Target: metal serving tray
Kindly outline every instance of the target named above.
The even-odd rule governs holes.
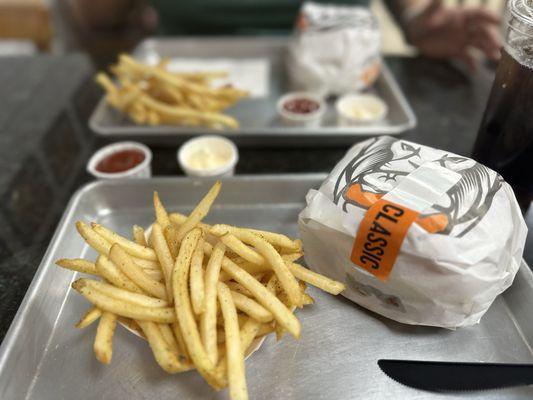
[[[383,122],[370,126],[343,127],[337,126],[334,101],[328,101],[328,110],[324,118],[322,126],[317,128],[298,128],[282,126],[277,116],[276,103],[280,96],[290,90],[285,71],[286,38],[280,37],[244,38],[195,38],[183,39],[169,38],[165,39],[157,38],[143,41],[134,52],[135,57],[143,61],[158,59],[162,57],[179,58],[204,58],[211,59],[222,58],[240,59],[263,58],[268,60],[270,65],[269,93],[267,97],[244,99],[235,106],[227,110],[227,114],[234,116],[240,121],[241,129],[234,131],[216,132],[227,136],[241,144],[282,144],[297,143],[301,145],[318,143],[322,145],[349,144],[362,135],[376,135],[380,134],[395,135],[414,127],[416,123],[416,118],[410,106],[386,65],[372,90],[384,99],[389,108],[388,116]],[[133,139],[151,143],[176,143],[192,136],[207,133],[213,133],[213,130],[195,127],[157,126],[139,126],[111,107],[102,99],[91,116],[90,127],[97,133],[108,138]]]
[[[113,360],[110,366],[98,364],[91,350],[96,326],[79,331],[72,326],[89,306],[81,296],[69,289],[69,284],[79,275],[54,266],[53,261],[61,257],[93,257],[73,226],[76,220],[96,220],[127,235],[132,224],[149,224],[154,216],[150,206],[153,189],[158,191],[170,209],[188,211],[213,182],[180,178],[97,182],[83,187],[71,200],[35,277],[0,349],[0,400],[31,399],[47,400],[76,399],[228,399],[227,391],[216,393],[194,372],[169,376],[157,366],[147,345],[138,337],[119,327],[115,335]],[[279,342],[269,335],[263,346],[247,360],[247,380],[251,399],[418,399],[438,399],[451,397],[407,388],[391,380],[380,371],[376,363],[378,358],[396,358],[504,362],[533,362],[532,346],[533,342],[533,273],[524,263],[512,287],[496,300],[479,325],[454,331],[398,324],[367,311],[340,296],[334,297],[316,290],[310,290],[317,303],[297,313],[303,326],[300,342],[288,336]],[[239,177],[224,180],[222,192],[208,219],[280,231],[293,236],[297,235],[296,219],[309,188],[318,187],[325,175],[292,175],[286,176]],[[451,396],[455,398],[482,399],[529,399],[533,397],[532,387]]]

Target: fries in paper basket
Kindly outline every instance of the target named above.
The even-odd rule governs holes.
[[[295,262],[303,255],[300,242],[281,234],[220,224],[211,226],[201,222],[208,212],[222,186],[218,181],[189,215],[168,214],[157,193],[154,193],[155,220],[148,239],[140,226],[133,226],[133,242],[98,224],[77,223],[78,233],[100,254],[95,262],[79,259],[63,259],[56,261],[60,267],[100,277],[100,280],[84,278],[75,281],[71,286],[93,305],[75,326],[82,329],[99,319],[94,345],[95,357],[104,364],[111,363],[113,350],[112,341],[117,321],[130,329],[140,332],[150,346],[156,361],[167,373],[176,373],[196,369],[213,388],[219,390],[228,386],[231,399],[248,399],[245,374],[245,356],[255,340],[275,331],[278,341],[286,331],[299,340],[301,327],[293,311],[315,301],[305,292],[308,283],[336,296],[345,288],[343,284],[311,271]]]
[[[127,55],[121,54],[118,63],[110,68],[116,79],[114,82],[106,73],[101,72],[97,74],[96,81],[105,89],[107,102],[117,109],[127,114],[136,124],[162,125],[203,126],[214,129],[237,128],[239,124],[235,118],[220,113],[246,96],[247,92],[229,86],[217,87],[212,86],[213,79],[224,77],[225,72],[183,72],[177,73],[168,71],[166,67],[169,60],[165,60],[154,66],[147,65],[135,60]]]

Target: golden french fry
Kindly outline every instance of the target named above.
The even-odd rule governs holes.
[[[122,236],[121,236],[97,223],[91,223],[93,230],[103,238],[109,242],[118,244],[129,254],[138,258],[154,261],[158,260],[154,251],[154,250],[148,247],[139,245]]]
[[[164,282],[165,281],[164,276],[162,271],[153,269],[149,269],[143,268],[143,271],[152,279],[160,282]]]
[[[108,364],[111,362],[112,356],[112,340],[116,325],[117,317],[115,314],[108,312],[103,312],[100,319],[97,330],[94,342],[94,352],[96,357],[101,363]]]
[[[160,308],[138,306],[128,302],[111,297],[89,287],[81,280],[74,281],[71,287],[82,295],[90,302],[103,311],[107,311],[123,317],[131,318],[136,320],[149,321],[161,323],[172,323],[176,321],[176,314],[172,308],[164,307],[158,307]]]
[[[138,225],[134,225],[133,228],[133,237],[136,244],[143,246],[147,246],[146,238],[144,229]]]
[[[161,227],[163,229],[170,224],[170,221],[167,212],[162,203],[160,199],[157,191],[154,191],[153,198],[154,207],[156,218],[156,220]]]
[[[297,281],[279,254],[269,242],[262,238],[250,232],[243,230],[234,230],[233,233],[236,237],[245,243],[253,246],[263,257],[270,265],[277,276],[283,288],[287,294],[292,304],[299,306],[303,304],[302,295]],[[225,229],[223,228],[219,229],[218,226],[213,226],[210,231],[214,234],[218,234]]]
[[[266,324],[262,324],[258,331],[256,335],[256,337],[261,337],[269,334],[273,332],[274,332],[275,329],[273,324],[272,323],[268,323]]]
[[[75,325],[76,328],[81,329],[85,328],[90,325],[101,317],[102,313],[102,311],[96,307],[92,306]]]
[[[164,237],[162,228],[159,223],[155,222],[152,227],[151,238],[151,242],[162,268],[164,274],[166,291],[168,300],[171,305],[173,301],[173,296],[171,284],[171,277],[174,264],[173,258],[168,247],[167,242]]]
[[[244,360],[244,352],[242,346],[236,308],[230,290],[225,284],[218,282],[217,289],[217,294],[221,309],[224,321],[224,326],[227,363],[229,389],[230,395],[233,400],[243,400],[248,399],[246,383]]]
[[[262,306],[251,298],[237,292],[231,292],[232,297],[235,305],[237,309],[243,312],[256,320],[260,322],[268,322],[272,321],[273,317],[270,311],[269,311]]]
[[[152,297],[122,289],[119,288],[104,282],[88,279],[81,278],[85,285],[108,296],[134,304],[146,307],[169,307],[168,303],[164,300]]]
[[[170,215],[169,213],[169,218],[172,223],[179,227],[180,226],[188,219],[188,216],[178,213],[171,213]],[[195,225],[208,233],[211,227],[211,226],[205,223],[199,222]]]
[[[174,293],[174,298],[175,310],[181,332],[191,359],[199,372],[210,385],[217,389],[223,388],[224,384],[223,376],[219,375],[215,369],[215,365],[210,360],[202,344],[192,308],[188,288],[190,263],[194,250],[201,235],[201,229],[193,229],[183,239],[175,265],[172,276],[172,286]]]
[[[101,276],[116,287],[122,288],[135,293],[144,293],[144,291],[132,281],[106,256],[100,255],[97,260],[96,265],[97,272]]]
[[[209,259],[205,274],[205,308],[204,312],[200,317],[200,324],[202,341],[206,352],[212,364],[216,364],[218,357],[217,351],[216,326],[216,318],[217,284],[222,261],[224,257],[225,250],[225,246],[222,242],[218,242],[214,248]]]
[[[182,333],[178,322],[174,322],[176,323],[171,324],[171,326],[178,344],[178,347],[180,351],[180,355],[182,355],[187,363],[190,362],[190,358],[185,341],[184,341]]]
[[[87,261],[83,259],[60,259],[56,261],[56,265],[66,269],[83,273],[94,275],[98,275],[95,264],[91,262]]]
[[[155,280],[151,279],[149,275],[144,272],[144,270],[137,265],[135,263],[121,246],[115,243],[111,248],[109,255],[110,260],[132,281],[143,290],[147,293],[155,297],[165,300],[167,300],[165,285]]]
[[[305,293],[303,296],[303,304],[306,305],[310,305],[314,304],[315,301],[314,300],[311,296]]]
[[[176,373],[188,370],[190,367],[179,360],[177,356],[170,351],[168,344],[161,333],[158,325],[152,322],[142,321],[138,321],[138,323],[145,335],[154,355],[155,359],[162,369],[169,373]]]
[[[193,310],[196,315],[202,314],[205,310],[205,293],[204,274],[203,263],[204,253],[203,248],[204,240],[203,235],[199,240],[191,259],[190,278],[191,299]]]
[[[90,227],[86,224],[81,221],[76,221],[76,227],[79,233],[87,243],[98,252],[101,254],[106,255],[108,254],[111,247],[110,243],[98,234]]]
[[[334,295],[341,293],[345,289],[345,285],[343,283],[333,280],[315,272],[308,269],[298,264],[290,262],[287,262],[286,264],[293,275],[297,278],[301,280],[319,288],[322,290]]]
[[[210,189],[208,192],[196,206],[189,216],[187,218],[179,227],[177,235],[179,241],[192,229],[206,216],[210,209],[212,204],[218,195],[220,191],[221,187],[221,182],[217,181]]]
[[[144,269],[151,269],[159,271],[161,271],[161,266],[158,261],[147,260],[138,258],[130,255],[131,259],[140,267]]]
[[[303,256],[303,252],[300,251],[298,252],[283,254],[282,255],[283,260],[287,263],[288,262],[294,262],[301,258]]]
[[[242,242],[242,241],[232,234],[228,232],[220,236],[220,240],[232,251],[241,257],[245,260],[251,263],[258,265],[262,265],[265,263],[265,259],[262,256]]]
[[[177,256],[179,250],[178,231],[176,227],[172,224],[168,224],[163,231],[167,244],[173,260],[175,260]]]
[[[159,324],[158,326],[161,334],[168,346],[171,352],[176,355],[179,359],[180,354],[179,347],[173,332],[169,324]]]
[[[219,280],[223,281],[233,292],[236,292],[249,297],[253,297],[252,293],[247,289],[243,287],[240,283],[233,281],[225,281],[221,279]],[[232,279],[231,277],[230,275],[230,279]]]

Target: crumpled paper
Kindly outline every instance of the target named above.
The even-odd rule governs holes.
[[[378,24],[376,19],[367,8],[350,6],[328,5],[306,2],[302,7],[295,31],[289,43],[288,56],[288,71],[291,84],[295,89],[308,91],[323,95],[339,95],[349,92],[362,90],[372,85],[377,78],[381,68],[380,43],[380,34]]]
[[[353,146],[336,166],[318,190],[310,190],[306,197],[307,207],[299,214],[299,226],[305,252],[305,261],[310,268],[345,283],[348,288],[341,294],[358,304],[386,317],[408,324],[436,326],[452,329],[478,323],[497,296],[511,285],[521,263],[527,229],[511,187],[495,172],[468,158],[387,136],[368,140]],[[411,198],[421,208],[419,218],[410,225],[388,279],[384,282],[351,261],[351,252],[359,226],[368,208],[376,201],[392,194],[398,204]],[[444,171],[458,179],[443,193],[438,193],[433,183],[442,177]],[[395,190],[402,181],[408,183],[415,175],[418,180],[416,185],[407,184],[399,191]],[[433,174],[419,173],[434,170]]]

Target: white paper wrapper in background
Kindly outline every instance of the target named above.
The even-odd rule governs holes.
[[[307,265],[312,269],[346,283],[347,288],[342,294],[353,301],[375,312],[403,323],[436,326],[452,329],[477,323],[498,295],[511,285],[520,265],[527,231],[526,226],[511,188],[498,174],[468,158],[390,137],[379,137],[354,145],[337,165],[318,190],[311,190],[307,196],[307,206],[299,215],[299,224]],[[408,229],[387,280],[381,280],[371,273],[352,262],[354,239],[366,214],[380,199],[399,204],[419,213]]]
[[[290,41],[287,64],[291,85],[297,90],[303,90],[325,95],[337,95],[352,91],[362,90],[372,85],[379,74],[381,66],[380,47],[380,34],[378,24],[376,19],[367,8],[350,6],[328,5],[307,2],[302,7],[294,34]]]

